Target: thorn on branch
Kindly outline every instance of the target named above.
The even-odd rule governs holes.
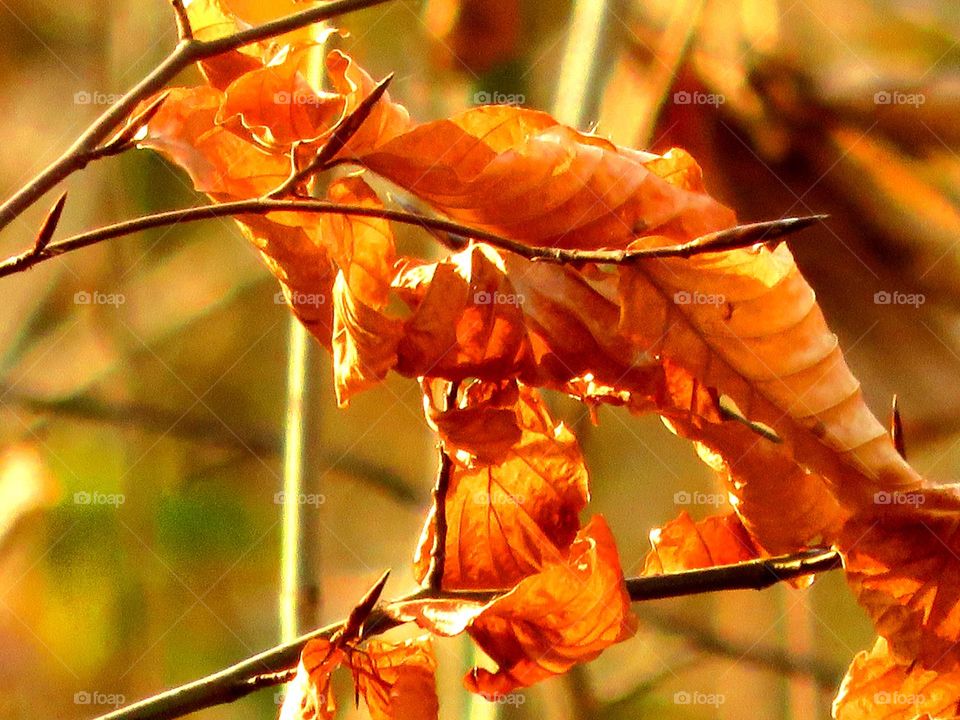
[[[889,430],[890,436],[897,451],[904,460],[906,460],[906,455],[903,426],[899,407],[898,396],[894,394],[892,400]]]
[[[91,153],[95,157],[104,157],[116,155],[130,148],[138,134],[157,114],[170,93],[169,89],[158,95],[142,110],[130,119],[124,127],[112,138]]]
[[[50,242],[59,224],[65,204],[67,193],[65,190],[59,197],[50,210],[44,220],[39,230],[32,249],[29,254],[34,257],[38,257],[43,254]]]
[[[345,623],[341,632],[337,634],[336,639],[341,642],[347,642],[362,637],[365,624],[377,603],[390,576],[389,568],[379,578],[352,610]]]

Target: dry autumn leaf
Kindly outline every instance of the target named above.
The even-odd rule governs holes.
[[[898,664],[890,654],[887,642],[880,637],[869,652],[860,652],[853,660],[833,705],[833,715],[836,720],[913,720],[926,717],[936,720],[951,720],[960,714],[960,672],[939,673],[916,666]]]
[[[392,607],[393,616],[404,621],[411,621],[437,634],[451,636],[467,631],[500,668],[495,672],[475,667],[465,678],[467,688],[490,699],[500,698],[519,687],[525,687],[566,672],[576,664],[594,659],[607,647],[632,636],[636,628],[614,540],[602,516],[595,516],[579,533],[562,557],[545,562],[535,574],[527,576],[506,593],[487,603],[458,598],[413,600]]]
[[[650,534],[653,549],[646,557],[642,575],[660,574],[736,563],[756,559],[758,553],[747,531],[735,514],[714,515],[696,522],[684,510],[679,516],[662,527],[652,530]]]
[[[519,687],[525,687],[567,671],[576,664],[594,659],[604,648],[633,636],[636,628],[614,540],[603,518],[597,515],[579,532],[564,561],[546,563],[540,572],[521,581],[508,593],[493,601],[471,623],[470,634],[500,668],[495,672],[475,667],[466,678],[468,689],[491,698],[501,697]]]
[[[390,643],[378,640],[369,640],[362,650],[353,652],[350,657],[350,663],[359,695],[364,699],[373,720],[436,720],[438,712],[438,702],[435,685],[436,662],[428,635],[398,643]]]
[[[448,531],[446,536],[443,587],[447,589],[509,588],[524,577],[536,572],[546,563],[560,561],[580,527],[578,514],[588,500],[588,480],[583,458],[575,437],[564,425],[553,420],[539,394],[529,387],[521,386],[512,410],[514,427],[520,431],[516,441],[503,455],[492,462],[458,453],[455,445],[448,447],[452,463],[445,508]],[[422,583],[430,567],[430,553],[435,541],[435,519],[432,513],[423,530],[414,561],[415,575]]]
[[[336,706],[331,682],[333,672],[342,665],[348,666],[353,675],[358,698],[363,698],[373,720],[436,720],[438,709],[434,676],[436,664],[429,638],[425,636],[397,643],[371,639],[357,648],[352,640],[317,638],[310,641],[304,647],[294,680],[288,686],[278,720],[330,720],[335,716]]]
[[[872,617],[880,635],[888,640],[891,655],[901,664],[918,661],[924,668],[941,671],[956,671],[960,657],[957,640],[960,635],[960,568],[960,518],[933,514],[920,507],[912,513],[868,516],[851,521],[844,529],[840,544],[844,552],[848,580],[858,600]],[[923,501],[924,495],[907,495],[901,501]],[[890,503],[899,501],[891,496]]]

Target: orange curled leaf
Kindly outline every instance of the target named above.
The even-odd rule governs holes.
[[[833,704],[833,715],[836,720],[914,720],[918,718],[951,719],[960,715],[960,672],[939,673],[916,666],[898,664],[890,654],[887,642],[879,637],[871,650],[858,653],[851,664]]]
[[[348,666],[352,672],[358,696],[363,698],[374,720],[436,720],[438,709],[434,677],[436,665],[429,638],[425,636],[399,643],[371,640],[356,648],[353,642],[318,638],[309,641],[303,650],[294,680],[289,684],[280,714],[280,720],[332,720],[336,712],[336,704],[331,683],[333,671],[342,664]]]
[[[900,663],[918,661],[924,668],[945,672],[955,670],[960,662],[960,521],[955,513],[942,514],[929,509],[938,501],[933,492],[900,496],[880,496],[880,509],[888,508],[889,512],[856,519],[846,526],[839,545],[844,554],[848,581],[856,597],[873,619],[879,634],[889,642],[890,653]]]
[[[513,410],[516,424],[521,430],[518,440],[499,462],[488,463],[477,458],[465,459],[454,453],[446,506],[447,531],[443,585],[447,589],[508,588],[524,577],[538,571],[545,563],[558,561],[573,540],[580,525],[578,514],[588,500],[588,480],[583,458],[575,437],[566,427],[551,418],[543,401],[535,390],[520,385],[518,398]],[[421,582],[426,577],[430,563],[430,552],[434,543],[434,518],[431,513],[424,528],[415,557],[415,575]]]
[[[362,649],[353,651],[350,655],[350,666],[353,673],[358,694],[364,699],[373,720],[436,720],[438,713],[438,702],[435,683],[436,663],[429,636],[423,636],[399,643],[391,643],[378,640],[371,640],[365,643]]]
[[[309,70],[321,48],[313,43],[282,47],[266,66],[236,79],[225,91],[225,99],[217,119],[252,141],[280,153],[287,153],[294,142],[317,148],[322,145],[336,126],[352,113],[378,84],[348,56],[339,51],[330,51],[325,60],[332,92],[325,91],[311,82]],[[391,101],[388,92],[374,107],[367,118],[346,144],[340,154],[371,150],[409,128],[409,115],[403,107]]]
[[[476,667],[464,679],[469,690],[491,697],[497,697],[567,671],[575,664],[595,659],[606,647],[632,636],[636,626],[613,538],[603,518],[596,515],[580,532],[563,560],[546,562],[539,573],[522,580],[509,592],[490,603],[472,623],[469,632],[478,644],[500,667],[495,673]]]
[[[387,221],[375,218],[329,214],[321,217],[320,238],[329,245],[329,252],[345,276],[347,284],[358,300],[375,309],[383,309],[387,304],[396,256],[393,234]],[[350,176],[334,181],[327,190],[327,200],[335,203],[373,208],[383,208],[383,203],[364,180],[357,176]]]
[[[647,555],[642,574],[649,575],[677,572],[694,569],[733,564],[754,559],[759,555],[749,534],[735,514],[714,515],[695,522],[685,510],[679,516],[662,527],[655,529],[650,533],[653,550]]]
[[[247,134],[251,140],[279,153],[288,152],[293,142],[312,142],[325,135],[341,119],[345,106],[345,99],[337,93],[325,92],[310,79],[316,76],[314,68],[322,57],[323,46],[311,43],[306,43],[295,46],[283,46],[264,67],[240,75],[225,90],[225,98],[217,118],[219,123],[237,131],[239,135]]]
[[[334,311],[332,341],[335,386],[338,404],[342,407],[347,405],[352,395],[381,381],[397,362],[397,347],[402,331],[401,321],[374,310],[360,300],[350,289],[342,271],[333,286],[333,307]]]
[[[478,381],[470,384],[461,391],[462,399],[456,407],[445,408],[445,382],[436,381],[425,383],[424,396],[425,413],[429,424],[439,435],[448,453],[464,453],[484,463],[494,464],[505,458],[511,448],[519,442],[522,433],[516,408],[520,393],[516,381],[507,380],[499,383]]]
[[[476,378],[494,380],[515,375],[529,351],[518,294],[499,266],[498,254],[485,246],[474,246],[435,265],[430,279],[411,317],[406,321],[404,336],[398,349],[398,372],[414,376],[432,375],[455,379]]]
[[[657,234],[687,239],[734,224],[733,214],[698,188],[689,189],[660,176],[647,163],[659,157],[619,147],[605,140],[564,127],[544,113],[515,107],[489,106],[469,110],[453,118],[420,125],[360,158],[362,163],[457,220],[537,245],[587,248],[622,247],[641,234]]]

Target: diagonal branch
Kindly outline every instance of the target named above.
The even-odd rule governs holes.
[[[808,227],[827,216],[818,215],[747,224],[708,234],[683,244],[630,250],[576,250],[561,248],[532,246],[483,230],[440,218],[423,216],[413,212],[361,206],[342,205],[320,200],[284,200],[268,198],[253,198],[152,214],[106,226],[49,244],[39,252],[32,249],[0,262],[0,278],[20,272],[50,258],[107,240],[154,228],[244,214],[264,214],[281,211],[373,217],[474,239],[532,260],[559,263],[579,263],[622,264],[647,259],[674,257],[685,258],[708,252],[718,252],[773,241]]]
[[[308,641],[318,637],[330,638],[345,628],[345,620],[316,630],[293,641],[273,648],[209,676],[140,701],[102,716],[95,720],[171,720],[202,709],[237,700],[261,688],[289,681],[289,670],[297,665],[301,651]],[[842,566],[840,554],[833,549],[818,549],[791,555],[756,560],[740,564],[659,576],[629,578],[626,582],[631,599],[635,601],[735,589],[763,589],[776,583],[815,573],[836,569]],[[379,635],[403,623],[389,615],[389,606],[372,608],[364,623],[364,637]],[[399,603],[429,597],[458,598],[491,601],[504,591],[444,592],[432,595],[427,589],[393,601]]]

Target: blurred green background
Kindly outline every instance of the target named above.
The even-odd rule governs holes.
[[[280,483],[288,312],[274,301],[277,286],[230,221],[213,221],[114,240],[0,281],[0,708],[3,717],[85,718],[214,671],[278,642]],[[392,93],[420,120],[445,116],[488,96],[551,110],[561,87],[573,88],[578,121],[621,143],[658,150],[682,145],[702,162],[708,187],[747,221],[829,211],[832,220],[791,243],[875,411],[883,417],[894,391],[901,396],[909,455],[920,471],[940,480],[959,476],[960,350],[958,267],[960,5],[938,2],[705,0],[575,3],[561,1],[395,2],[342,19],[351,36],[339,43],[376,77],[396,71]],[[521,704],[494,705],[464,694],[459,679],[475,659],[465,641],[440,643],[442,718],[824,718],[845,664],[872,641],[872,630],[836,572],[805,592],[784,587],[636,606],[643,622],[637,636],[575,672],[527,691]],[[322,619],[340,619],[384,568],[394,568],[388,596],[413,588],[410,559],[428,503],[436,459],[415,382],[395,378],[337,410],[326,357],[319,360],[318,479],[324,502],[316,503]],[[0,188],[6,197],[56,157],[109,102],[150,70],[176,42],[172,13],[167,2],[10,0],[1,4]],[[550,398],[582,441],[593,477],[592,512],[604,512],[615,533],[627,573],[641,569],[650,529],[686,510],[698,518],[715,511],[718,487],[689,444],[670,435],[659,421],[604,408],[595,428],[576,403]],[[132,152],[75,174],[59,236],[147,212],[200,203],[184,174],[148,152]],[[276,692],[269,690],[203,713],[204,718],[270,718],[276,713]],[[0,237],[4,256],[28,248],[52,196],[24,215]],[[301,6],[249,2],[235,4],[249,19]],[[597,20],[584,34],[598,43],[569,42],[572,16]],[[904,306],[876,300],[879,292],[918,294],[924,302]],[[359,717],[348,686],[342,686],[342,717]],[[705,504],[682,504],[683,493],[708,499]]]

